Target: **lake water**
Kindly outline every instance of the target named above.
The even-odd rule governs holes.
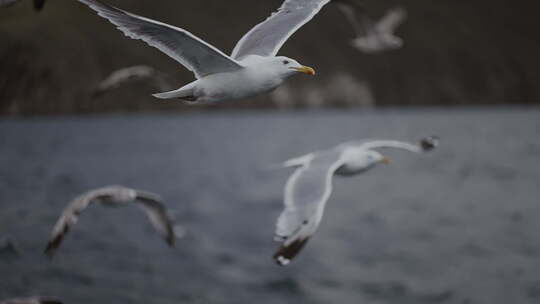
[[[0,250],[0,298],[39,294],[56,295],[68,303],[155,303],[398,303],[523,304],[540,302],[540,108],[421,109],[372,111],[278,112],[231,112],[167,115],[162,114],[0,119],[0,236],[12,239],[21,254]],[[318,232],[290,267],[278,267],[270,258],[278,245],[272,240],[275,221],[282,207],[282,188],[291,170],[270,170],[271,166],[286,159],[352,139],[381,138],[412,140],[434,134],[442,139],[438,150],[422,156],[399,151],[387,151],[394,162],[353,178],[334,178],[334,190]],[[121,184],[160,193],[187,233],[172,250],[155,234],[142,212],[136,208],[108,208],[96,205],[88,209],[52,261],[42,254],[51,229],[64,204],[83,191],[110,184]]]

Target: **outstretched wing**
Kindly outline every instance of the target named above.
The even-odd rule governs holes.
[[[128,37],[142,40],[151,46],[155,47],[180,63],[193,72],[197,78],[203,77],[210,74],[233,71],[243,68],[241,65],[214,47],[185,30],[124,11],[95,0],[77,0],[87,5],[94,10],[101,16],[107,19]]]
[[[171,89],[171,85],[170,85],[166,75],[149,66],[143,65],[138,65],[136,66],[131,66],[119,69],[113,72],[97,85],[93,93],[93,97],[97,97],[127,84],[133,83],[139,80],[145,79],[149,79],[154,86],[162,91]]]
[[[331,193],[332,187],[332,177],[335,171],[343,164],[341,152],[336,150],[330,150],[318,153],[311,161],[295,171],[288,180],[285,188],[284,199],[285,209],[278,218],[276,229],[276,238],[283,241],[282,245],[274,255],[274,258],[279,265],[286,265],[298,254],[308,240],[315,232],[319,224],[323,214],[325,205]]]
[[[61,244],[65,236],[78,221],[79,216],[81,212],[97,199],[108,198],[109,196],[103,188],[88,192],[78,197],[69,203],[63,210],[52,231],[51,236],[44,252],[51,257],[53,256]]]
[[[352,27],[354,31],[356,36],[362,36],[367,34],[367,30],[371,25],[371,20],[367,14],[365,8],[358,3],[358,1],[350,0],[333,0],[336,4]]]
[[[437,147],[439,142],[439,138],[435,136],[432,136],[421,139],[418,143],[412,143],[394,140],[369,140],[358,143],[356,145],[368,150],[370,149],[389,148],[393,148],[407,150],[411,152],[416,152],[416,153],[429,151]]]
[[[396,7],[389,10],[388,11],[385,16],[381,18],[381,20],[377,22],[376,27],[378,32],[382,33],[393,34],[398,26],[402,24],[405,20],[407,16],[407,11],[402,7]]]
[[[290,159],[289,159],[282,163],[282,167],[285,168],[294,167],[298,167],[308,165],[311,160],[313,160],[315,153],[311,153],[298,157]]]
[[[242,37],[233,50],[231,57],[235,59],[241,59],[246,56],[250,55],[269,56],[275,56],[279,50],[289,37],[295,33],[301,26],[305,24],[313,18],[329,0],[285,0],[281,7],[267,19],[253,28],[246,34]]]
[[[149,192],[137,191],[136,201],[140,203],[140,205],[146,213],[152,225],[158,232],[166,241],[170,246],[174,246],[175,240],[175,235],[171,219],[167,216],[166,208],[161,201],[161,198],[157,195]]]

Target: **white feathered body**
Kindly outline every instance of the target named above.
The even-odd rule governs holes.
[[[141,40],[163,52],[194,73],[197,80],[173,91],[154,94],[153,96],[162,99],[176,98],[195,103],[209,103],[243,98],[270,91],[278,86],[287,78],[298,72],[314,75],[315,71],[309,67],[300,65],[297,61],[281,56],[276,56],[283,43],[297,30],[314,16],[330,0],[287,0],[277,12],[248,32],[235,47],[231,57],[186,30],[130,13],[97,0],[78,0],[97,12],[100,16],[106,18],[129,38]]]
[[[156,94],[153,96],[164,99],[189,97],[191,102],[202,103],[211,103],[244,98],[273,90],[283,83],[285,79],[294,74],[294,71],[288,71],[274,64],[275,60],[272,58],[267,58],[259,56],[249,56],[239,62],[245,67],[236,71],[212,74],[201,78],[179,89],[174,91]]]
[[[346,149],[342,152],[342,158],[343,164],[336,170],[335,174],[343,176],[350,176],[362,173],[374,167],[379,162],[379,157],[372,151],[350,147]]]

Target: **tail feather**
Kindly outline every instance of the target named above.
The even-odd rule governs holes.
[[[186,86],[175,90],[164,92],[152,94],[155,97],[161,99],[169,99],[176,98],[188,101],[196,101],[196,97],[192,94],[194,94],[193,89],[192,87],[187,87],[187,89]]]

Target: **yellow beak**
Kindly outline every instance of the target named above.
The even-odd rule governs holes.
[[[382,163],[387,164],[387,165],[391,163],[391,159],[387,158],[388,157],[383,157],[381,161]]]
[[[315,75],[316,73],[314,69],[310,67],[306,66],[302,66],[300,67],[293,67],[292,69],[296,70],[296,71],[310,75]]]

